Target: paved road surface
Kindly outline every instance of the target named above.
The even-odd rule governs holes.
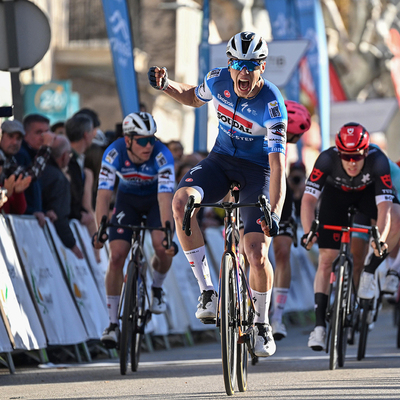
[[[137,399],[222,399],[227,397],[224,390],[220,357],[220,347],[218,341],[211,341],[191,347],[178,347],[171,350],[159,350],[152,353],[143,353],[138,372],[120,376],[117,360],[104,359],[88,364],[72,364],[55,368],[33,366],[28,368],[17,367],[16,374],[10,375],[6,369],[0,369],[0,399],[110,399],[114,400]],[[235,392],[233,398],[238,399],[316,400],[321,399],[400,399],[400,350],[396,346],[396,333],[393,327],[391,308],[385,308],[369,337],[366,359],[362,361],[356,361],[356,346],[349,347],[345,367],[331,372],[328,367],[328,356],[324,353],[313,352],[306,347],[311,326],[291,327],[287,338],[279,343],[276,355],[267,359],[263,359],[255,366],[249,366],[249,389],[246,393]]]

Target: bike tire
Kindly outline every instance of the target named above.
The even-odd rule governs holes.
[[[329,368],[334,371],[339,365],[339,351],[341,350],[339,344],[342,340],[342,325],[343,317],[342,319],[343,310],[342,306],[343,302],[343,273],[344,267],[342,263],[340,263],[337,269],[336,278],[336,286],[335,297],[332,315],[330,323],[331,328],[330,341],[330,347]]]
[[[127,278],[125,286],[125,290],[122,319],[120,347],[120,371],[121,375],[125,375],[127,371],[129,357],[131,349],[132,338],[134,334],[134,311],[136,307],[136,293],[137,271],[136,264],[132,260],[128,265],[128,269]]]
[[[400,348],[400,301],[397,301],[395,305],[395,318],[397,329],[397,348]]]
[[[234,269],[234,260],[230,254],[225,254],[222,261],[220,292],[220,323],[221,345],[222,364],[225,388],[227,395],[233,395],[235,386],[237,361],[237,342],[238,336],[237,332],[236,299],[236,277]]]
[[[240,392],[246,392],[248,385],[248,367],[249,351],[246,343],[238,343],[237,348],[237,380],[238,388]],[[241,315],[242,319],[241,324],[241,328],[242,332],[246,331],[250,323],[249,319],[250,317],[250,313],[249,296],[245,279],[247,278],[244,275],[242,270],[239,270],[239,274],[240,310]]]
[[[357,355],[357,360],[362,360],[365,356],[367,339],[368,335],[369,328],[368,317],[370,305],[370,300],[366,299],[360,299],[360,313],[361,315],[360,319],[359,338],[359,343]]]
[[[352,314],[355,308],[355,298],[352,294],[352,284],[353,286],[352,277],[352,265],[350,261],[346,260],[344,264],[343,273],[343,282],[341,290],[342,294],[341,297],[342,299],[341,304],[341,313],[340,318],[341,324],[340,335],[338,345],[338,363],[339,367],[343,367],[345,362],[349,333],[353,333],[350,331],[352,323]]]
[[[140,358],[142,342],[143,341],[145,325],[147,320],[146,311],[145,304],[146,306],[146,299],[144,285],[146,284],[138,277],[134,283],[135,287],[135,292],[137,293],[136,300],[137,298],[136,305],[132,318],[133,320],[134,331],[132,332],[131,353],[131,368],[132,372],[136,372],[138,368]]]

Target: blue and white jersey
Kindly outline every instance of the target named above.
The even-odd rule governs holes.
[[[219,120],[217,139],[212,150],[217,153],[228,155],[247,160],[263,166],[269,168],[268,154],[274,152],[285,154],[286,144],[287,110],[282,96],[278,88],[270,82],[264,79],[264,85],[255,98],[249,99],[241,98],[236,95],[231,77],[228,68],[217,68],[210,71],[204,79],[203,83],[195,89],[195,93],[198,98],[205,102],[212,100]]]
[[[147,162],[140,164],[135,164],[129,159],[124,138],[119,138],[107,147],[103,155],[101,168],[99,176],[99,182],[98,189],[114,190],[116,175],[120,178],[119,182],[118,191],[138,195],[148,195],[166,192],[167,193],[173,193],[175,183],[174,160],[172,154],[165,145],[158,141],[155,143],[151,157]]]

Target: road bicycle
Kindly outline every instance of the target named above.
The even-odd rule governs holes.
[[[329,325],[327,340],[326,352],[330,352],[329,363],[329,367],[332,371],[338,367],[343,367],[345,362],[345,357],[349,333],[349,329],[355,328],[353,313],[356,308],[356,296],[353,278],[353,262],[350,250],[352,232],[367,233],[374,241],[378,249],[380,249],[379,234],[377,227],[373,226],[370,227],[361,225],[353,226],[353,221],[356,210],[352,205],[348,210],[348,226],[326,225],[320,225],[317,217],[313,222],[309,233],[305,241],[302,245],[306,248],[319,229],[326,229],[341,232],[339,256],[333,261],[330,277],[330,287],[326,314],[326,318]]]
[[[221,353],[225,390],[228,395],[234,394],[236,379],[239,391],[243,392],[247,390],[248,360],[250,354],[255,357],[253,350],[254,344],[254,324],[255,310],[250,287],[248,281],[244,264],[240,259],[244,259],[239,253],[239,242],[240,238],[239,227],[239,208],[246,207],[259,207],[263,212],[267,225],[272,228],[271,212],[270,205],[265,195],[259,195],[257,203],[246,204],[238,203],[240,184],[233,182],[230,191],[235,202],[205,203],[195,203],[194,196],[189,196],[186,206],[182,227],[187,236],[191,236],[190,219],[195,208],[208,207],[225,209],[224,228],[224,252],[222,257],[219,277],[218,308],[215,322],[220,331],[221,341]]]
[[[131,365],[131,369],[134,373],[138,368],[142,342],[145,331],[145,327],[151,318],[151,311],[149,310],[150,298],[147,288],[147,277],[148,263],[144,251],[144,243],[146,231],[150,231],[159,230],[165,232],[165,238],[163,244],[165,248],[170,248],[172,241],[172,233],[170,223],[166,222],[166,227],[152,227],[146,226],[146,217],[142,216],[141,224],[137,226],[133,225],[126,225],[107,222],[107,216],[103,216],[99,228],[97,236],[100,242],[104,243],[108,237],[106,230],[109,226],[124,229],[130,229],[132,232],[132,239],[129,260],[124,278],[118,309],[118,315],[121,322],[120,337],[118,345],[120,358],[120,371],[123,376],[127,373],[129,358]]]

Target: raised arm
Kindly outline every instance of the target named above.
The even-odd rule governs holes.
[[[195,90],[196,86],[183,83],[176,82],[168,79],[168,75],[166,67],[161,68],[156,66],[149,68],[148,74],[149,82],[152,87],[158,90],[161,90],[169,96],[178,102],[184,105],[195,107],[199,107],[206,103],[199,99],[195,94]]]

